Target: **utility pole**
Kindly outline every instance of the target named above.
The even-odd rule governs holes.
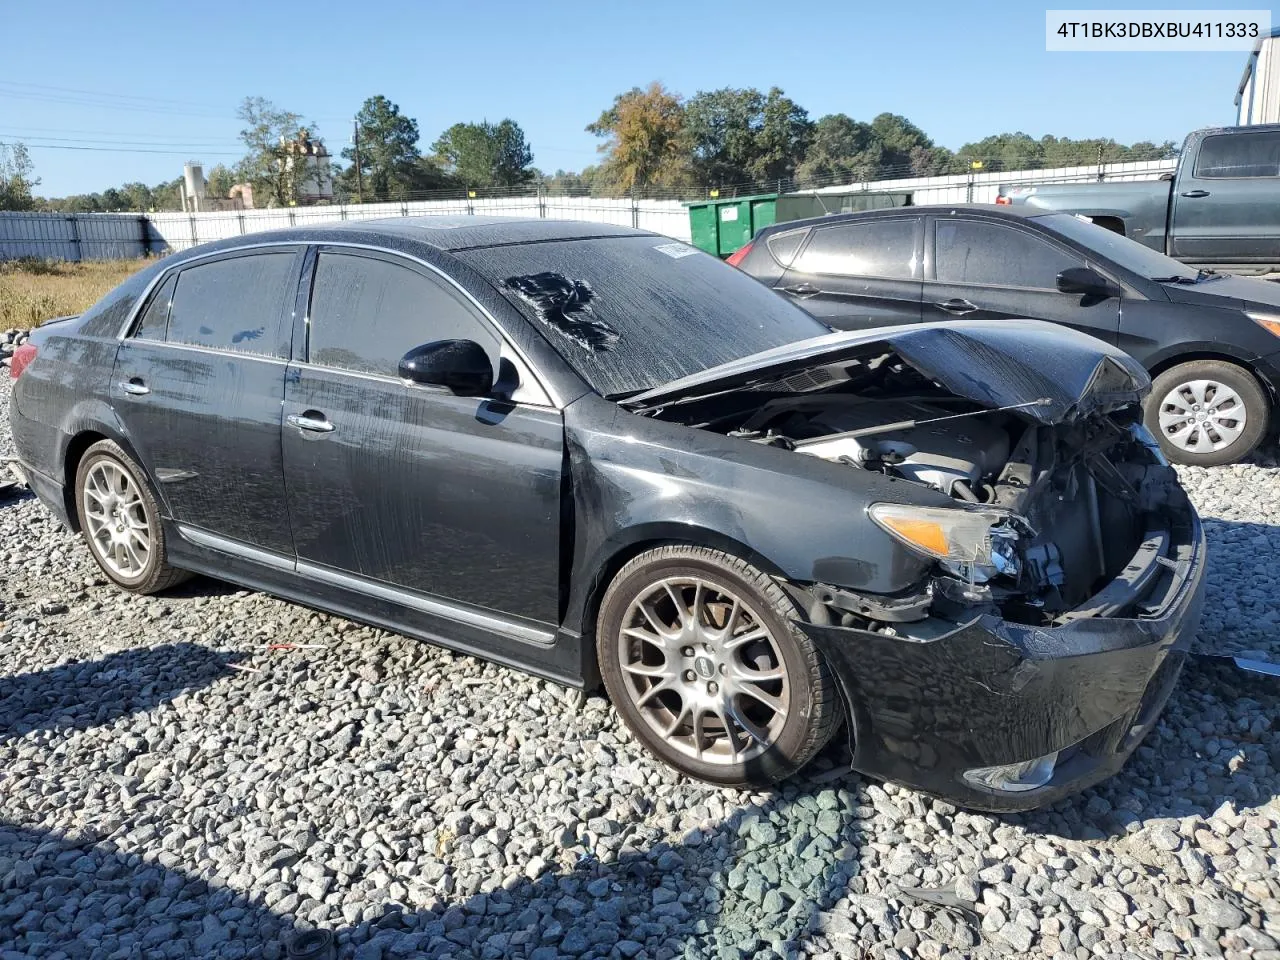
[[[353,121],[353,133],[354,155],[357,177],[357,195],[359,203],[363,203],[363,180],[360,154],[359,125],[358,118]]]

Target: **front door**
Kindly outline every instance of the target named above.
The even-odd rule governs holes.
[[[882,218],[877,217],[816,227],[801,252],[774,287],[819,320],[835,329],[852,330],[919,322],[921,318],[921,251],[922,217]]]
[[[1202,141],[1193,170],[1181,173],[1174,187],[1171,227],[1173,256],[1194,263],[1274,263],[1280,259],[1280,132],[1270,131],[1208,136]]]
[[[281,408],[292,325],[292,309],[303,248],[283,247],[200,260],[171,274],[153,293],[134,331],[120,344],[110,390],[114,408],[142,461],[153,469],[153,481],[170,516],[178,523],[292,557],[293,550],[285,501],[281,455]]]
[[[443,389],[408,383],[398,376],[398,361],[411,347],[442,339],[472,339],[482,344],[500,370],[501,337],[474,305],[446,280],[421,265],[386,254],[321,247],[315,262],[304,350],[298,350],[286,376],[283,445],[289,509],[299,565],[313,564],[373,583],[545,623],[559,622],[561,495],[564,442],[562,414],[548,405],[494,397],[459,397]]]
[[[958,217],[934,217],[933,224],[934,241],[931,276],[924,281],[923,308],[924,320],[1032,318],[1063,324],[1113,344],[1117,342],[1121,300],[1062,293],[1056,289],[1056,275],[1069,267],[1091,266],[1078,254],[1027,229],[999,222]]]

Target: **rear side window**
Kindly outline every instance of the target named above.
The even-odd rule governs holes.
[[[815,228],[810,241],[794,264],[794,268],[806,273],[897,279],[910,279],[914,276],[918,262],[915,249],[917,219],[877,219]]]
[[[292,252],[256,254],[194,265],[182,270],[178,276],[169,313],[167,341],[281,358],[289,354],[289,330],[285,321],[287,304],[291,300],[296,255]]]
[[[1205,137],[1201,144],[1194,174],[1198,178],[1215,179],[1271,178],[1280,176],[1280,133],[1248,133]]]
[[[178,275],[174,274],[167,279],[155,293],[143,314],[135,336],[141,339],[164,341],[166,337],[166,330],[174,291]]]
[[[1057,247],[1029,233],[996,223],[957,219],[937,219],[935,238],[935,259],[937,280],[946,283],[961,283],[1037,289],[1056,289],[1056,274],[1070,267],[1085,266],[1084,261],[1071,256]]]
[[[496,336],[473,308],[454,288],[401,264],[368,256],[323,252],[318,257],[310,307],[308,360],[313,364],[371,374],[398,376],[399,361],[409,350],[424,343],[448,339],[472,339],[482,344],[497,364],[499,344]]]
[[[767,248],[777,263],[784,268],[789,268],[792,262],[808,234],[807,228],[774,234],[767,239]]]

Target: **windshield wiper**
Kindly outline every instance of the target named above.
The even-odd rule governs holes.
[[[1193,285],[1199,282],[1201,278],[1198,274],[1195,278],[1183,275],[1174,275],[1163,277],[1155,277],[1149,278],[1154,282],[1188,284]]]

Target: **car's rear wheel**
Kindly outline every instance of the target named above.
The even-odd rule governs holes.
[[[604,595],[597,624],[597,652],[606,690],[629,728],[653,754],[687,775],[726,786],[768,785],[785,778],[809,761],[829,741],[841,718],[836,689],[827,666],[807,636],[792,623],[801,613],[775,580],[739,558],[704,547],[666,546],[642,553],[623,567]]]
[[[118,585],[133,592],[147,594],[167,589],[191,575],[168,564],[164,533],[156,500],[140,467],[117,443],[105,439],[90,446],[78,464],[75,487],[77,513],[82,533],[95,560],[107,576]]]
[[[1146,406],[1145,421],[1148,428],[1158,439],[1165,454],[1171,461],[1185,465],[1213,466],[1236,462],[1251,453],[1266,435],[1270,417],[1270,403],[1265,390],[1250,372],[1232,363],[1215,360],[1196,360],[1180,364],[1165,371],[1156,378]]]

